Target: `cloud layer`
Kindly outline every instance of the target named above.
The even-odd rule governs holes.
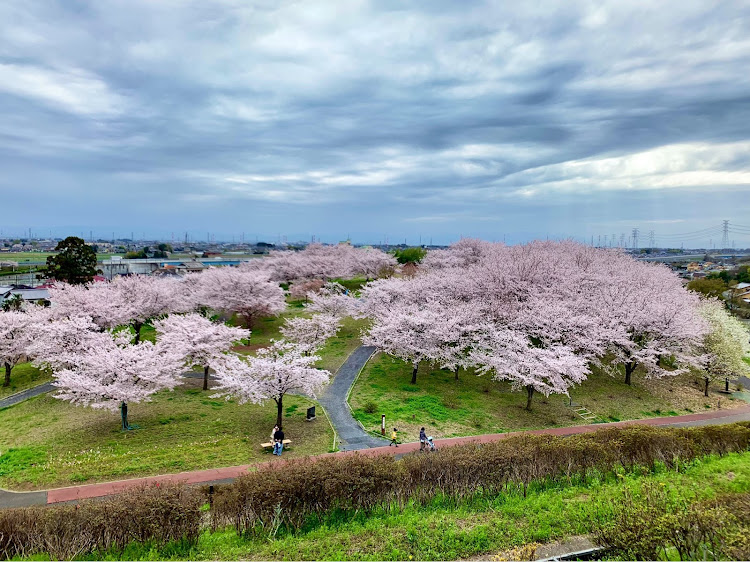
[[[640,226],[666,235],[709,228],[725,218],[741,223],[750,213],[750,72],[750,8],[739,3],[551,3],[526,7],[510,3],[275,2],[216,1],[168,2],[137,1],[32,3],[11,0],[0,4],[0,218],[6,228],[74,226],[102,233],[211,231],[223,237],[245,233],[338,239],[348,235],[363,241],[424,237],[443,242],[464,235],[530,237],[608,235]]]

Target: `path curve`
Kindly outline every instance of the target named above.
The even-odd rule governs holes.
[[[369,346],[360,346],[352,352],[337,372],[331,384],[327,386],[322,395],[318,397],[318,401],[325,410],[337,435],[339,443],[339,449],[343,451],[359,450],[383,446],[388,441],[365,431],[361,425],[354,419],[348,403],[348,396],[355,381],[367,362],[374,353],[376,348]]]
[[[204,485],[230,482],[252,468],[257,468],[260,464],[255,464],[162,475],[125,480],[29,492],[16,492],[0,490],[0,508],[16,507],[78,501],[83,499],[113,495],[132,487],[154,482],[179,482]],[[473,443],[477,444],[494,442],[517,434],[544,434],[562,436],[593,432],[603,428],[642,425],[669,427],[688,427],[724,424],[750,420],[750,405],[739,409],[718,411],[702,414],[695,414],[609,423],[553,428],[548,429],[435,440],[438,448]],[[391,454],[397,457],[419,451],[419,442],[403,443],[397,448],[383,446],[356,451],[352,450],[307,457],[314,458],[360,454],[376,456]],[[275,459],[264,464],[287,462],[281,459]]]

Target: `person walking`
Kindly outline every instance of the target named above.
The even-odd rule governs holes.
[[[397,438],[398,434],[398,430],[394,426],[391,436],[391,441],[388,446],[394,445],[398,448]]]
[[[278,456],[282,456],[283,447],[283,443],[285,436],[283,431],[279,426],[273,435],[274,443],[274,449],[273,454]]]
[[[420,430],[419,436],[420,446],[420,451],[424,451],[426,447],[427,441],[427,437],[426,432],[424,427],[423,426]]]

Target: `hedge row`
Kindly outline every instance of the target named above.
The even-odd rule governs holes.
[[[645,426],[604,429],[591,433],[562,438],[544,435],[520,435],[488,444],[458,446],[441,449],[439,453],[407,456],[397,463],[391,455],[373,457],[361,455],[305,460],[263,467],[218,490],[211,510],[213,526],[233,525],[239,534],[276,528],[280,525],[299,528],[312,518],[318,518],[335,510],[364,511],[402,506],[411,501],[426,502],[439,495],[457,498],[479,492],[493,494],[505,491],[516,491],[524,493],[531,482],[547,479],[554,480],[608,473],[620,467],[627,469],[638,467],[653,468],[658,462],[670,467],[702,456],[747,450],[750,443],[750,428],[746,423],[685,429],[652,428]]]
[[[707,455],[744,451],[750,446],[750,423],[687,429],[658,429],[642,426],[603,430],[564,438],[541,435],[522,435],[487,444],[446,447],[436,454],[414,454],[397,461],[390,455],[372,457],[360,455],[303,460],[266,465],[217,490],[212,498],[210,515],[213,528],[233,525],[240,535],[259,531],[274,533],[282,524],[292,530],[340,509],[346,512],[399,508],[410,502],[424,503],[440,495],[458,499],[478,493],[526,493],[529,484],[536,481],[570,479],[606,474],[620,468],[653,468],[658,462],[670,467]],[[0,510],[0,559],[47,553],[54,559],[69,559],[87,553],[121,549],[131,542],[149,543],[157,547],[178,539],[195,543],[204,524],[200,505],[207,499],[201,490],[175,485],[140,487],[122,495],[63,506]]]
[[[723,495],[710,500],[687,502],[662,486],[647,482],[633,493],[626,488],[616,502],[596,502],[590,511],[592,526],[592,538],[596,544],[605,548],[608,557],[615,559],[634,560],[664,560],[675,559],[671,550],[676,551],[680,560],[749,560],[750,554],[750,493],[738,493]]]
[[[26,557],[40,553],[48,553],[53,560],[70,559],[86,553],[124,547],[131,542],[150,542],[158,546],[174,540],[197,541],[201,528],[201,495],[196,491],[180,485],[151,485],[130,490],[125,494],[73,504],[50,507],[38,507],[0,510],[0,559],[8,559],[15,556]]]

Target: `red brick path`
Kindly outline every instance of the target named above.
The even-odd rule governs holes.
[[[118,494],[131,487],[154,482],[183,482],[189,484],[206,483],[235,478],[247,472],[249,468],[260,466],[256,464],[163,475],[96,484],[76,486],[49,490],[47,494],[47,504]],[[436,440],[437,448],[470,443],[488,443],[523,433],[556,435],[561,436],[591,432],[607,427],[620,427],[631,425],[665,426],[678,424],[699,425],[705,420],[720,420],[727,417],[750,419],[750,405],[739,408],[706,413],[656,418],[601,424],[596,424],[497,434],[492,434]],[[339,456],[357,454],[372,455],[412,453],[419,450],[419,442],[411,442],[395,447],[387,446],[363,450],[332,453],[316,456],[319,458],[334,455]],[[265,464],[284,461],[279,458]]]

